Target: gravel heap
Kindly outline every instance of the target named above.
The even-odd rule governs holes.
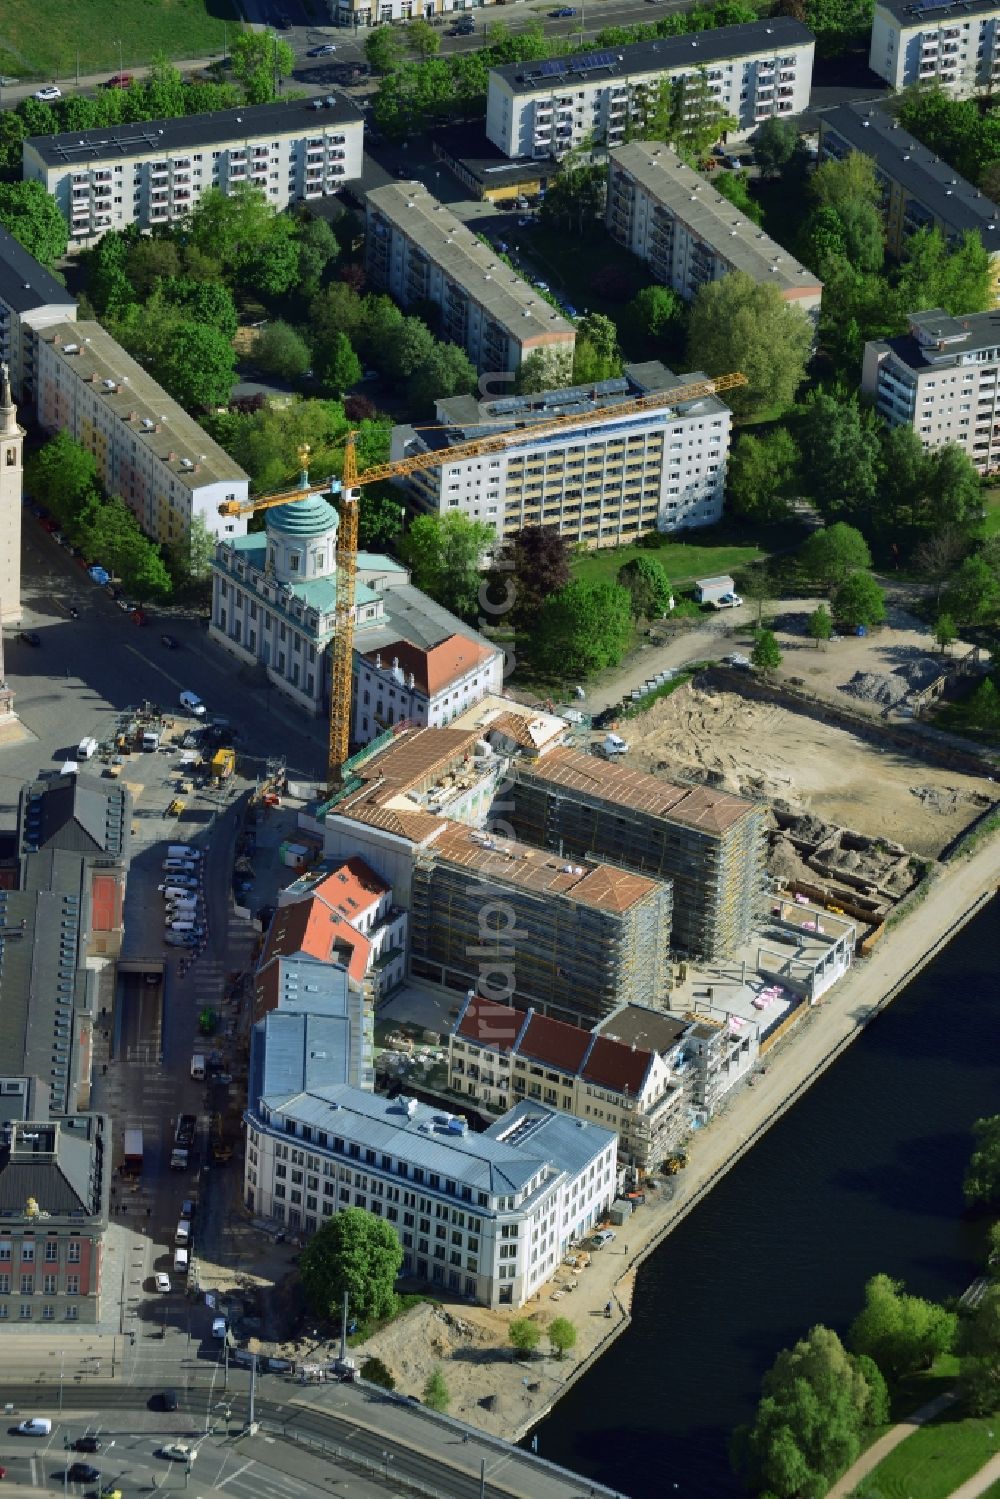
[[[912,691],[920,691],[936,678],[942,670],[941,662],[929,656],[904,663],[890,673],[856,672],[849,682],[842,684],[840,690],[861,700],[888,708],[897,707]]]

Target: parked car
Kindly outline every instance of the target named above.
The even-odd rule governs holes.
[[[136,605],[124,597],[119,597],[116,601],[118,607],[126,614],[132,614],[136,612]]]
[[[204,704],[196,694],[189,690],[183,690],[179,696],[179,705],[197,717],[204,717],[206,710]]]
[[[217,1339],[221,1340],[225,1340],[227,1333],[227,1323],[225,1317],[214,1317],[212,1325],[212,1336]]]
[[[336,52],[337,48],[335,44],[327,43],[312,48],[307,52],[307,56],[315,58],[332,54]]]
[[[597,1231],[593,1236],[593,1241],[595,1245],[601,1247],[615,1240],[616,1234],[614,1230],[608,1229],[603,1229]]]
[[[59,100],[62,96],[61,91],[55,84],[45,86],[34,93],[33,97],[40,102],[49,103]]]
[[[169,1275],[164,1272],[158,1272],[155,1276],[155,1287],[158,1293],[169,1293],[172,1289],[171,1283]]]
[[[105,87],[111,89],[124,89],[130,87],[134,81],[133,74],[126,72],[121,72],[113,75],[106,81]]]
[[[161,1394],[159,1398],[159,1405],[161,1409],[167,1412],[175,1412],[178,1407],[178,1401],[175,1389],[166,1389]]]
[[[33,647],[39,647],[42,643],[40,635],[36,631],[24,630],[19,633],[19,639],[23,642]]]
[[[561,6],[549,12],[550,18],[567,18],[574,17],[577,13],[575,7],[567,6]]]

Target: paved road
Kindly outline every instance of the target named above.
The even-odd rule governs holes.
[[[66,1446],[85,1430],[99,1431],[114,1447],[94,1460],[109,1476],[124,1477],[130,1486],[152,1477],[163,1487],[179,1487],[167,1475],[183,1475],[182,1463],[171,1468],[154,1455],[161,1442],[183,1440],[199,1448],[194,1470],[199,1495],[210,1489],[251,1498],[257,1495],[287,1499],[331,1482],[330,1468],[350,1471],[349,1491],[354,1494],[358,1469],[384,1481],[375,1492],[406,1485],[450,1499],[577,1499],[609,1495],[609,1491],[454,1422],[368,1387],[329,1386],[305,1388],[267,1376],[259,1379],[255,1414],[262,1427],[255,1438],[237,1436],[248,1416],[247,1374],[231,1370],[228,1393],[218,1378],[213,1385],[179,1391],[179,1412],[169,1416],[155,1411],[157,1391],[126,1386],[66,1390],[62,1413],[57,1411],[58,1388],[34,1388],[28,1400],[18,1386],[0,1387],[0,1399],[15,1406],[10,1421],[29,1413],[52,1415],[53,1435],[43,1441],[0,1435],[0,1459],[17,1482],[54,1478],[61,1488]]]

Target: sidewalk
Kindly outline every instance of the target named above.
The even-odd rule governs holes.
[[[848,1499],[860,1483],[899,1445],[919,1427],[934,1419],[951,1405],[958,1398],[954,1392],[947,1392],[927,1403],[902,1422],[895,1425],[865,1451],[830,1490],[827,1499]],[[962,1494],[964,1499],[971,1499],[972,1494],[978,1494],[981,1489],[969,1489],[967,1484],[955,1493]],[[992,1461],[1000,1463],[999,1456]]]
[[[996,1454],[986,1462],[979,1471],[953,1491],[948,1499],[974,1499],[985,1492],[996,1482],[1000,1479],[1000,1454]]]

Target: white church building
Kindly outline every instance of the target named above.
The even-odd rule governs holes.
[[[335,628],[337,511],[327,499],[315,495],[266,511],[266,530],[219,542],[214,562],[210,635],[243,664],[264,670],[268,682],[306,711],[317,716],[328,712],[331,671],[331,644]],[[407,568],[387,555],[359,551],[355,603],[355,703],[352,738],[363,744],[399,722],[442,725],[503,684],[503,655],[499,649],[411,584]]]

